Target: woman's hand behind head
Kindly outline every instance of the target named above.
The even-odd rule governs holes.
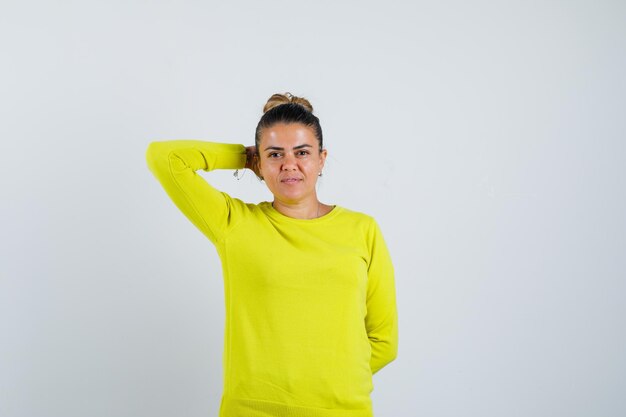
[[[259,166],[258,154],[255,146],[247,146],[246,149],[246,155],[247,155],[245,168],[252,170],[258,178],[263,179],[260,175],[258,166]]]

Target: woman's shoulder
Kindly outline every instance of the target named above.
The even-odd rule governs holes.
[[[344,215],[353,216],[351,217],[358,218],[373,219],[373,217],[369,214],[362,211],[356,209],[350,208],[340,205],[335,205],[336,208],[340,208]]]
[[[347,208],[342,206],[335,206],[340,209],[341,217],[352,222],[368,227],[377,223],[373,216],[364,212],[358,210],[352,209]]]

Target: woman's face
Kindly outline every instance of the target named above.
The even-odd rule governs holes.
[[[287,124],[281,123],[262,130],[259,145],[259,172],[276,200],[288,204],[292,204],[310,201],[317,202],[315,185],[319,174],[323,168],[326,157],[326,150],[319,152],[319,144],[311,128],[298,123]]]

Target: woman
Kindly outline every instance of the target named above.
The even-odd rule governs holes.
[[[379,227],[371,217],[341,207],[322,204],[316,194],[316,181],[321,176],[326,157],[319,120],[307,100],[287,94],[272,95],[256,128],[255,147],[191,140],[154,141],[147,149],[148,166],[175,204],[216,247],[222,263],[225,293],[226,320],[223,363],[223,392],[219,417],[305,416],[310,417],[372,417],[372,376],[397,356],[398,331],[393,267]],[[213,188],[195,171],[250,168],[263,180],[273,195],[273,201],[256,204],[245,203]]]

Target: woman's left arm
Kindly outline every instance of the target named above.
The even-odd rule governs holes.
[[[367,313],[365,319],[366,328],[371,347],[371,355],[370,366],[373,374],[395,359],[398,351],[398,319],[397,315],[394,270],[389,253],[382,234],[377,224],[373,222],[369,237],[370,251],[370,260],[368,268],[367,305]]]

